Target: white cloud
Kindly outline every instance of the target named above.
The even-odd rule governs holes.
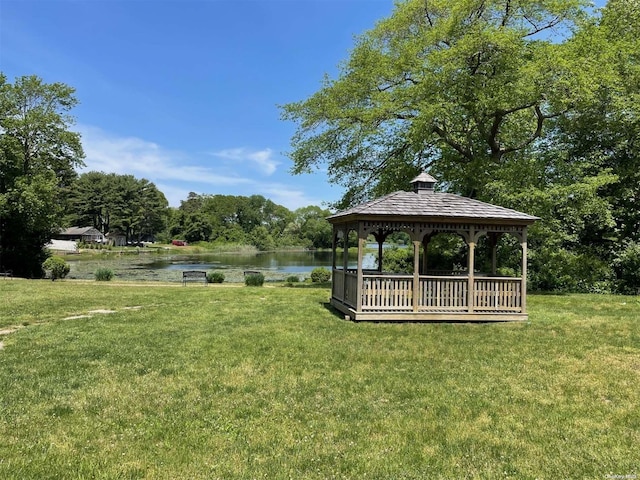
[[[181,201],[186,200],[188,197],[189,193],[193,191],[193,189],[177,187],[166,183],[158,183],[154,182],[158,190],[162,192],[169,203],[170,206],[176,207],[180,206]]]
[[[268,149],[254,151],[244,148],[225,149],[214,153],[200,155],[179,151],[172,151],[152,142],[134,137],[118,137],[99,128],[84,125],[78,127],[86,156],[85,165],[80,172],[97,171],[122,175],[128,174],[138,178],[145,178],[153,182],[166,197],[172,207],[176,207],[187,198],[189,193],[206,194],[211,193],[229,195],[261,195],[291,210],[310,205],[322,205],[322,200],[310,197],[298,179],[292,179],[293,185],[282,182],[265,182],[260,178],[260,174],[270,175],[274,173],[279,162],[273,160],[273,151]],[[211,155],[232,162],[211,162]],[[247,163],[258,167],[252,169],[247,167]]]
[[[213,156],[224,159],[242,163],[247,162],[253,162],[261,171],[267,175],[271,175],[275,172],[277,167],[280,163],[273,159],[273,151],[269,148],[261,150],[252,150],[245,148],[235,148],[231,149],[225,149],[220,151],[212,152]]]
[[[261,194],[267,198],[271,199],[275,203],[283,206],[292,211],[304,207],[311,205],[324,206],[322,205],[323,201],[319,199],[309,197],[304,190],[293,188],[291,186],[282,184],[267,184],[262,186],[261,190],[262,190]]]
[[[134,137],[117,137],[94,127],[81,126],[79,130],[82,136],[82,142],[86,157],[85,162],[86,166],[80,171],[102,171],[107,173],[130,174],[138,177],[142,176],[153,181],[162,180],[193,182],[217,186],[233,186],[251,182],[248,178],[238,175],[221,174],[208,167],[196,165],[196,161],[183,152],[173,152],[163,148],[155,143]]]

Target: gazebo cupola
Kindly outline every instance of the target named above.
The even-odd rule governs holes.
[[[477,321],[526,319],[527,227],[539,218],[521,212],[453,194],[434,191],[436,179],[427,173],[422,173],[412,180],[413,191],[398,191],[332,215],[327,219],[333,226],[333,248],[332,305],[354,320],[425,321],[454,320]],[[467,265],[464,271],[434,272],[428,270],[427,247],[433,237],[442,233],[453,233],[463,238],[467,246]],[[413,251],[413,271],[402,274],[382,272],[383,243],[389,234],[400,231],[408,233]],[[521,248],[521,263],[518,277],[502,277],[497,275],[496,252],[499,238],[506,234],[517,237]],[[476,270],[475,251],[480,237],[486,237],[492,250],[491,272],[481,272]],[[363,269],[364,251],[371,235],[378,243],[378,270]],[[358,255],[356,268],[349,268],[348,239],[351,232],[358,233]],[[342,259],[337,255],[337,246],[341,241],[343,246]]]
[[[435,178],[428,174],[424,172],[418,176],[411,181],[411,183],[413,186],[413,191],[416,193],[434,193],[434,187],[436,182],[437,182]]]

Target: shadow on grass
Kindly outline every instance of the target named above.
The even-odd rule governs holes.
[[[343,313],[337,309],[333,306],[332,306],[330,302],[320,302],[321,305],[333,316],[341,320],[352,321],[349,316]]]

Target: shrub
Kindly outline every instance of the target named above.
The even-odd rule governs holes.
[[[264,276],[261,272],[256,274],[251,274],[245,277],[245,285],[248,286],[262,286],[264,282]]]
[[[510,267],[499,267],[496,269],[496,273],[498,276],[505,277],[515,277],[518,275],[517,274],[516,270]]]
[[[573,292],[578,293],[602,293],[610,290],[611,276],[612,271],[608,263],[593,253],[582,253],[559,249],[542,247],[530,252],[529,258],[530,271],[529,278],[529,290],[534,291],[541,291],[563,293]]]
[[[224,274],[221,272],[216,271],[212,271],[212,272],[207,273],[207,282],[210,283],[223,283],[225,278]]]
[[[59,278],[64,278],[68,274],[70,270],[70,266],[66,263],[64,259],[58,256],[52,256],[45,261],[42,266],[43,268],[48,274],[53,281]]]
[[[300,280],[298,276],[296,275],[291,275],[286,278],[286,282],[289,283],[298,283]]]
[[[614,260],[613,265],[617,277],[616,284],[617,291],[623,294],[640,294],[640,243],[628,242],[624,246],[623,250],[619,252]]]
[[[395,245],[390,248],[385,250],[383,254],[383,271],[394,273],[412,273],[414,268],[413,261],[413,250],[408,248],[399,248]]]
[[[311,273],[311,279],[313,283],[323,283],[328,282],[331,278],[331,272],[327,269],[323,267],[319,267],[314,269]]]
[[[95,280],[98,281],[111,281],[113,278],[114,274],[113,270],[110,269],[105,267],[101,267],[96,270],[95,275]]]

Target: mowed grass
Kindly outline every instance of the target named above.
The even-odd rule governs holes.
[[[416,478],[601,478],[640,475],[640,302],[636,296],[529,296],[530,323],[379,324],[346,322],[327,306],[329,289],[209,286],[146,286],[22,280],[0,281],[0,328],[23,326],[13,333],[0,335],[0,479],[146,478],[150,479],[307,478]]]

